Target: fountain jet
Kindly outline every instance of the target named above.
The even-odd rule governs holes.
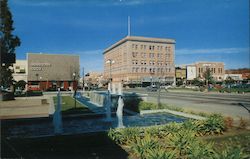
[[[60,87],[58,90],[57,96],[57,100],[56,111],[55,111],[53,116],[54,132],[56,134],[61,134],[63,133],[62,124],[61,109],[61,98]]]

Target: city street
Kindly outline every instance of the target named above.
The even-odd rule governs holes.
[[[159,100],[163,103],[166,103],[173,106],[180,107],[188,111],[202,112],[211,113],[220,113],[226,116],[230,116],[237,120],[241,117],[248,120],[250,119],[250,113],[243,107],[238,104],[241,103],[245,105],[249,110],[250,108],[250,94],[236,94],[222,93],[202,92],[180,91],[174,91],[174,90],[166,92],[165,90],[162,90],[161,95],[161,100]],[[130,89],[126,91],[131,92],[135,92],[145,94],[147,94],[147,98],[148,102],[157,102],[157,100],[158,92],[150,92],[143,88],[140,88],[136,89]]]

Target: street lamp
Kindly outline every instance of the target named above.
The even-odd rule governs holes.
[[[74,83],[73,82],[74,95],[74,104],[76,110],[76,90],[78,90],[74,87]],[[74,81],[76,84],[76,73],[74,71],[73,75]]]
[[[109,74],[109,79],[111,82],[111,67],[113,63],[114,65],[115,61],[111,59],[108,59],[106,62],[107,65],[108,63],[110,68],[109,71],[110,71]]]

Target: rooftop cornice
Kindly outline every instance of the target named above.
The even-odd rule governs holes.
[[[136,36],[126,36],[126,37],[120,40],[106,49],[105,49],[103,54],[104,54],[114,48],[128,41],[132,41],[145,42],[160,43],[169,44],[174,44],[177,42],[173,39],[157,38],[146,37]]]

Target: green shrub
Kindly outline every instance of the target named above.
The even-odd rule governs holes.
[[[203,135],[207,135],[222,134],[225,129],[225,127],[224,120],[222,116],[218,114],[212,114],[214,115],[210,115],[206,120],[203,120],[195,122],[195,123],[197,127],[197,133],[202,136]]]
[[[28,96],[42,96],[43,94],[43,92],[41,91],[27,91],[26,94]]]
[[[141,101],[139,104],[139,110],[152,110],[157,109],[157,104],[146,102]]]
[[[150,154],[150,152],[151,152],[155,149],[159,149],[160,146],[157,139],[156,139],[149,134],[145,134],[144,138],[140,139],[142,138],[136,137],[135,142],[134,140],[131,144],[131,148],[132,150],[136,155],[137,156],[143,159],[149,158]]]
[[[141,101],[139,104],[139,110],[150,110],[163,109],[167,109],[175,111],[184,112],[184,109],[179,107],[173,106],[171,106],[167,104],[162,104],[158,105],[154,103]]]
[[[139,107],[139,103],[142,102],[141,96],[140,98],[137,94],[133,94],[132,96],[126,97],[125,95],[124,100],[124,104],[125,108],[135,112],[139,112],[140,111]]]
[[[114,141],[119,144],[127,144],[134,141],[136,138],[141,136],[143,129],[137,128],[138,127],[133,127],[133,128],[117,129],[110,129],[108,133],[108,136]]]
[[[233,118],[231,117],[225,117],[224,120],[225,125],[225,129],[229,129],[233,127]]]
[[[148,158],[151,159],[172,159],[176,158],[175,155],[176,157],[176,152],[174,151],[169,151],[163,148],[159,147],[160,148],[155,148],[151,150],[148,151]]]
[[[247,126],[247,121],[241,117],[240,118],[239,124],[238,128],[241,129],[245,129]]]
[[[221,152],[219,151],[215,154],[213,158],[218,159],[246,159],[250,157],[250,155],[248,155],[244,153],[242,148],[240,147],[231,146],[227,146],[226,149]]]
[[[213,149],[213,143],[206,143],[199,140],[194,140],[194,142],[190,145],[189,145],[187,152],[187,154],[188,158],[195,159],[209,159],[214,158],[212,157],[216,154],[215,153]]]

